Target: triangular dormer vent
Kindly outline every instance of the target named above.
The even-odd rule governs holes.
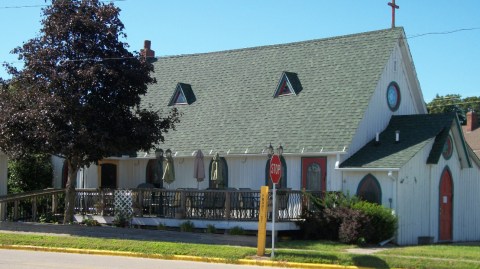
[[[300,82],[296,73],[288,72],[283,72],[281,77],[274,95],[274,97],[289,95],[297,95],[302,89],[301,83]]]
[[[169,104],[169,106],[178,105],[189,105],[196,101],[196,98],[193,92],[191,85],[183,83],[178,83],[174,92],[174,93],[171,98]]]

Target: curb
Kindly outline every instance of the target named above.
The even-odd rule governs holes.
[[[325,269],[368,269],[367,267],[349,266],[322,264],[315,264],[277,261],[263,260],[256,260],[246,259],[232,260],[221,258],[213,258],[193,256],[181,255],[146,254],[133,252],[119,251],[97,250],[66,248],[30,246],[14,245],[0,245],[0,249],[36,251],[53,252],[63,253],[80,254],[102,255],[109,256],[118,256],[142,258],[160,259],[169,260],[177,260],[199,262],[233,264],[278,267],[291,268]]]

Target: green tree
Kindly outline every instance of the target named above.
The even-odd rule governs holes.
[[[12,194],[19,193],[47,188],[52,186],[53,173],[53,169],[50,156],[46,154],[28,154],[20,159],[14,160],[9,160],[8,165],[8,192]]]
[[[437,94],[435,98],[431,102],[427,104],[427,109],[430,115],[431,114],[449,113],[453,112],[457,113],[459,119],[462,125],[466,123],[466,114],[465,116],[466,111],[462,108],[461,103],[462,105],[462,100],[461,95],[457,94],[449,94],[445,96],[440,96]]]
[[[480,97],[469,97],[463,98],[458,94],[449,94],[444,96],[440,96],[437,94],[435,98],[429,103],[427,105],[428,112],[431,114],[446,113],[454,112],[458,114],[459,119],[462,124],[466,124],[466,113],[469,111],[473,111],[480,112]]]
[[[95,163],[103,158],[123,152],[152,149],[153,145],[164,140],[163,133],[174,127],[179,118],[176,110],[172,110],[162,117],[157,112],[140,107],[141,96],[146,93],[148,84],[156,82],[151,76],[153,68],[150,60],[128,51],[128,44],[122,41],[126,38],[123,24],[119,18],[120,9],[111,3],[107,4],[96,0],[52,0],[52,4],[43,9],[42,27],[39,35],[13,50],[24,63],[24,68],[19,70],[12,66],[7,65],[7,70],[12,76],[7,88],[0,91],[0,149],[12,157],[24,156],[30,153],[58,154],[66,159],[69,171],[66,187],[65,210],[64,223],[72,222],[75,198],[74,181],[79,168]]]

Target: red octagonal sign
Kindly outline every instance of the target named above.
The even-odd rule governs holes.
[[[278,155],[273,155],[270,162],[270,178],[271,176],[272,183],[276,184],[280,181],[281,175],[281,163],[280,159]]]

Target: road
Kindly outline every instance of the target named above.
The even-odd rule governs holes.
[[[35,251],[11,250],[0,249],[0,269],[41,269],[45,268],[54,269],[98,269],[102,268],[129,269],[147,269],[157,268],[180,269],[189,269],[193,268],[198,269],[257,269],[276,268],[274,267],[235,265],[195,262],[141,258],[137,258],[116,256],[107,256],[79,254],[59,253]]]

